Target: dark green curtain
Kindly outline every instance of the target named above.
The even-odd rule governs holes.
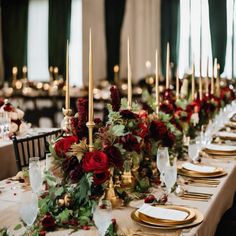
[[[11,72],[13,66],[17,66],[20,74],[22,66],[27,64],[27,38],[28,6],[28,0],[1,0],[2,22],[2,29],[3,51],[3,55],[5,71],[5,80],[11,80]]]
[[[107,79],[112,82],[113,82],[114,78],[114,73],[113,69],[115,65],[119,65],[120,59],[120,41],[121,31],[125,10],[125,6],[126,0],[105,0],[105,24],[106,40],[107,62]]]
[[[178,0],[162,0],[161,3],[161,48],[162,68],[162,72],[164,76],[166,72],[166,54],[167,42],[171,43],[170,44],[170,61],[174,63],[174,69],[175,69],[178,62],[179,42],[179,20],[180,16],[179,13],[179,9],[180,1]]]
[[[217,58],[219,63],[220,63],[220,72],[222,73],[224,69],[225,61],[226,48],[227,38],[227,17],[226,0],[221,0],[216,2],[215,0],[208,0],[209,6],[210,29],[211,33],[212,53],[213,58]]]
[[[65,78],[66,62],[66,42],[68,38],[69,40],[70,35],[71,1],[72,0],[49,0],[49,66],[57,66],[59,69],[59,74],[62,74]]]

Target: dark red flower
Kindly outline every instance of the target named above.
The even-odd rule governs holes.
[[[5,104],[3,107],[4,111],[8,112],[12,112],[16,109],[9,103]]]
[[[79,163],[70,171],[69,176],[72,182],[73,183],[79,182],[77,181],[82,177],[83,173],[83,171],[82,167],[80,163]]]
[[[65,136],[61,138],[55,143],[55,144],[54,148],[56,153],[58,157],[66,157],[66,154],[69,150],[72,144],[76,143],[78,142],[78,138],[75,136]]]
[[[135,119],[139,116],[138,115],[129,110],[125,110],[127,109],[120,111],[120,116],[121,114],[122,118],[127,119]]]
[[[156,199],[157,198],[153,195],[151,194],[147,196],[144,200],[145,203],[153,203]]]
[[[144,138],[148,135],[148,127],[147,123],[143,122],[145,123],[139,123],[137,127],[136,133],[139,137]]]
[[[88,131],[86,124],[88,120],[88,100],[83,98],[79,98],[77,101],[78,117],[77,130],[77,134],[80,139],[84,138],[82,137],[87,137]]]
[[[130,152],[133,151],[139,152],[140,150],[140,145],[136,137],[131,134],[128,134],[124,136],[121,139],[122,145],[123,143],[123,148]]]
[[[108,163],[109,164],[107,155],[103,152],[99,151],[95,151],[91,152],[87,152],[82,160],[82,166],[84,171],[87,172],[99,171],[104,171],[108,169],[109,167]]]
[[[172,147],[174,145],[175,139],[175,135],[168,131],[164,136],[163,135],[162,142],[164,147]]]
[[[39,236],[46,236],[47,231],[42,230],[39,232]]]
[[[111,93],[110,95],[111,99],[111,103],[113,111],[119,111],[121,105],[121,101],[119,91],[116,86],[112,86],[110,89],[110,93]]]
[[[167,132],[167,128],[165,124],[161,121],[152,121],[150,125],[149,131],[150,133],[150,137],[154,139],[154,140],[158,140],[162,139],[162,138]]]
[[[55,220],[51,214],[51,213],[48,212],[43,218],[41,224],[42,222],[42,225],[45,230],[49,230],[53,229],[56,225]]]
[[[73,157],[69,158],[65,158],[63,162],[62,163],[62,168],[64,172],[68,174],[69,172],[75,168],[75,165],[76,167],[79,163],[77,158],[76,157]]]
[[[102,122],[100,118],[94,118],[94,123],[97,124],[101,123]]]
[[[172,103],[167,100],[165,100],[162,104],[161,102],[160,109],[161,111],[168,114],[172,114],[175,110],[174,106],[173,104],[175,103]]]
[[[110,146],[106,147],[104,151],[107,155],[109,159],[109,162],[117,168],[121,169],[123,166],[123,161],[122,156],[120,151],[117,147],[113,146]]]
[[[72,219],[70,221],[69,219],[69,224],[72,226],[78,226],[79,224],[78,220]]]
[[[93,174],[93,180],[95,185],[99,185],[103,183],[107,180],[108,180],[109,176],[110,176],[110,172],[107,170],[96,170],[98,171],[94,171]]]

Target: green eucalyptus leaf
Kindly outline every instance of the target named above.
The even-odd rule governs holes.
[[[124,134],[125,126],[123,125],[115,125],[111,128],[113,129],[111,130],[114,136],[123,136]]]

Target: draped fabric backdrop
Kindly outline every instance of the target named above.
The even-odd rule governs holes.
[[[143,77],[148,74],[155,71],[155,52],[156,48],[160,53],[160,0],[149,0],[145,1],[141,0],[127,0],[126,5],[125,16],[123,25],[120,49],[121,56],[120,67],[120,77],[127,77],[127,39],[129,36],[130,44],[131,67],[132,73],[132,80],[135,84]],[[152,65],[149,70],[146,68],[145,63],[148,59]]]
[[[162,0],[161,3],[161,49],[162,67],[162,71],[165,76],[166,70],[165,72],[166,64],[166,54],[167,42],[171,43],[170,44],[170,61],[174,63],[174,67],[179,64],[178,63],[179,43],[179,24],[180,18],[179,14],[180,14],[179,10],[180,0]]]
[[[66,42],[68,38],[69,40],[70,34],[70,26],[71,4],[71,0],[49,0],[49,66],[58,66],[59,70],[59,74],[61,74],[65,77],[66,63]]]
[[[19,74],[21,75],[21,67],[27,64],[27,33],[28,11],[28,0],[1,0],[2,8],[2,28],[3,50],[3,54],[5,69],[5,79],[8,80],[11,76],[11,71],[13,66],[17,66]]]
[[[83,80],[85,85],[88,85],[88,68],[89,56],[88,58],[89,52],[89,29],[91,28],[92,32],[93,46],[93,72],[95,84],[99,84],[99,80],[106,78],[106,55],[105,36],[105,32],[104,9],[104,0],[87,0],[82,2],[83,6],[83,50]]]
[[[3,57],[3,53],[2,49],[3,51],[2,44],[2,28],[0,28],[0,85],[2,85],[4,81],[4,70]],[[0,5],[0,25],[1,27],[2,17],[2,8]]]
[[[226,4],[226,0],[217,1],[217,3],[213,0],[208,0],[209,4],[209,8],[210,26],[211,36],[212,46],[212,50],[213,58],[217,58],[218,59],[218,63],[220,63],[220,72],[222,73],[224,69],[225,61],[226,48],[227,36],[227,15]]]

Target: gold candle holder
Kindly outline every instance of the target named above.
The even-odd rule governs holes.
[[[63,122],[62,120],[62,130],[65,131],[65,132],[67,135],[71,135],[72,133],[71,119],[72,115],[72,110],[70,109],[64,109],[63,107],[62,111],[64,116]]]
[[[89,139],[89,143],[88,147],[90,152],[92,152],[94,150],[93,139],[93,129],[95,125],[96,124],[92,121],[90,121],[86,123],[87,129],[88,127],[89,135],[88,133]]]

